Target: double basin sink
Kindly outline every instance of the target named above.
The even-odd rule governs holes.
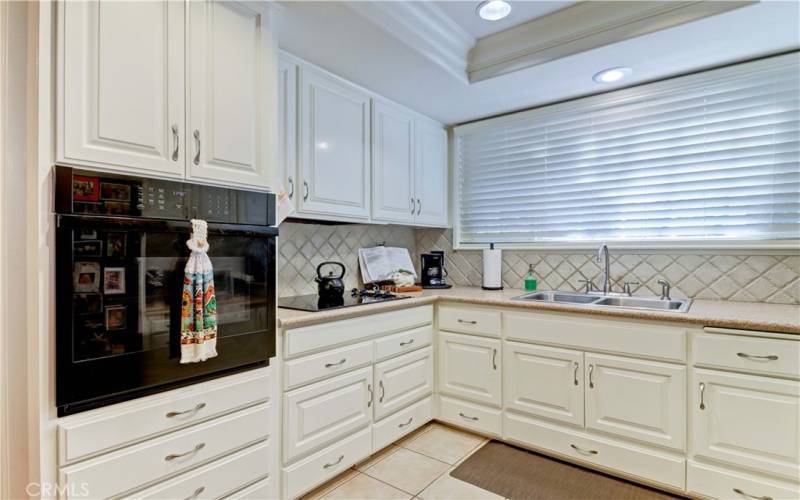
[[[623,308],[630,309],[659,311],[684,313],[688,311],[692,303],[692,299],[665,299],[636,297],[624,295],[606,295],[595,293],[581,293],[554,291],[533,292],[515,297],[511,300],[579,305],[595,307]]]

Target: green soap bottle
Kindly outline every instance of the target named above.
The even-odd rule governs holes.
[[[537,287],[537,280],[534,273],[534,268],[533,264],[530,264],[528,272],[524,278],[524,287],[525,291],[536,291]]]

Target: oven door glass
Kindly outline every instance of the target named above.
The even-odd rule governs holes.
[[[63,216],[59,222],[57,255],[59,272],[57,288],[59,309],[57,313],[57,404],[64,415],[79,406],[105,404],[147,393],[151,389],[172,385],[267,361],[274,353],[274,237],[245,227],[209,225],[209,254],[214,270],[218,320],[217,356],[204,362],[180,364],[180,320],[184,270],[190,252],[186,245],[190,229],[189,223]]]

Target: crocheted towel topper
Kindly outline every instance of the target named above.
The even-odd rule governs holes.
[[[217,309],[213,276],[213,268],[208,254],[207,221],[192,219],[193,234],[186,244],[192,251],[185,268],[184,284],[182,296],[181,329],[181,363],[199,362],[217,356],[216,344],[217,340]]]

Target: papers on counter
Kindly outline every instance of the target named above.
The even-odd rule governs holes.
[[[362,279],[365,284],[374,282],[391,280],[391,275],[402,269],[413,273],[415,280],[417,276],[408,250],[404,248],[379,246],[371,248],[362,248],[358,250],[359,263]]]

